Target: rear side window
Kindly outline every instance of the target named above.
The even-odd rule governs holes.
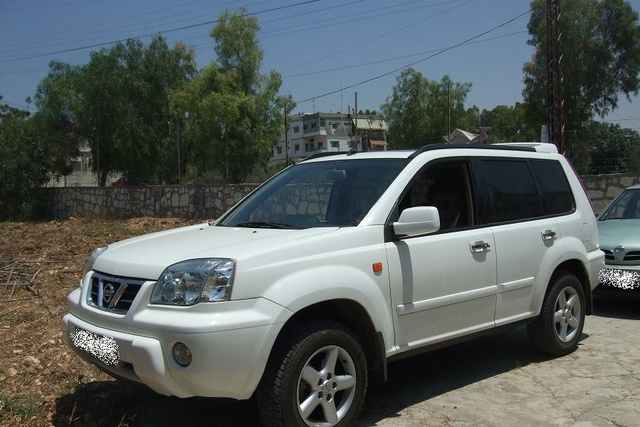
[[[552,160],[514,159],[482,159],[479,164],[482,194],[479,200],[479,207],[478,211],[480,223],[487,224],[518,221],[571,213],[575,207],[575,203],[569,182],[560,163]]]
[[[569,213],[573,211],[575,203],[571,189],[563,169],[559,162],[555,161],[543,161],[533,160],[531,163],[542,192],[542,201],[544,210],[546,215],[555,215]]]
[[[498,159],[482,159],[481,168],[484,181],[485,196],[479,210],[479,218],[481,223],[495,223],[534,218],[542,215],[542,210],[535,181],[532,173],[526,160]]]

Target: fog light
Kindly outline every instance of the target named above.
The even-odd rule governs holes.
[[[173,350],[173,354],[174,358],[178,364],[185,367],[189,365],[192,361],[192,354],[190,350],[184,343],[179,342],[174,345]]]

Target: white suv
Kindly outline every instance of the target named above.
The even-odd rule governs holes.
[[[84,358],[115,377],[145,384],[158,393],[183,397],[200,396],[248,399],[255,395],[262,421],[268,426],[345,426],[354,423],[362,406],[369,380],[385,381],[387,362],[506,327],[527,324],[533,347],[552,355],[563,355],[575,350],[592,303],[591,295],[604,262],[591,205],[572,168],[552,144],[527,144],[488,146],[430,145],[416,151],[364,152],[315,156],[288,168],[257,189],[217,221],[134,238],[97,249],[89,259],[79,287],[68,296],[69,312],[62,320],[69,345]]]

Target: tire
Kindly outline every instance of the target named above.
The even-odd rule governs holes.
[[[543,353],[555,356],[563,356],[576,350],[583,330],[585,318],[585,298],[583,289],[577,277],[569,273],[562,272],[553,276],[551,286],[548,291],[542,306],[540,313],[534,322],[528,325],[528,335],[534,348]]]
[[[340,323],[327,320],[313,320],[305,322],[302,326],[288,331],[276,344],[256,394],[258,408],[262,422],[266,427],[348,426],[353,424],[357,418],[364,402],[367,386],[367,369],[366,360],[359,341],[352,332]]]

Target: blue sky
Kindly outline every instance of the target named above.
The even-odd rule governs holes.
[[[258,18],[261,28],[259,39],[264,52],[263,73],[274,69],[284,77],[281,93],[290,93],[298,104],[295,112],[345,112],[354,106],[357,91],[358,109],[380,110],[380,106],[390,94],[402,69],[410,65],[431,80],[439,80],[447,73],[455,82],[467,82],[473,84],[465,105],[489,109],[522,101],[522,65],[532,57],[533,48],[527,45],[530,0],[245,0],[238,1],[186,0],[0,0],[0,95],[13,106],[26,108],[25,98],[34,96],[38,82],[47,74],[49,61],[55,59],[73,64],[87,63],[90,52],[118,40],[137,38],[147,42],[152,34],[162,34],[171,45],[179,40],[195,48],[198,66],[202,67],[214,59],[213,44],[209,34],[219,14],[226,8],[233,10],[243,6]],[[621,100],[620,108],[607,117],[608,121],[640,131],[640,99],[636,97],[631,103]],[[640,10],[640,0],[630,0],[635,10]]]

